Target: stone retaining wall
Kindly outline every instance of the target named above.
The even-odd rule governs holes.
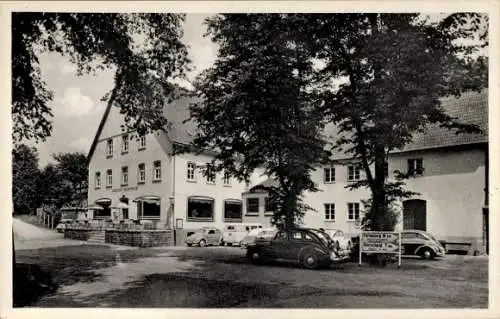
[[[140,247],[147,247],[170,246],[174,245],[173,230],[117,230],[107,229],[105,232],[105,242],[107,243],[121,245]]]
[[[66,229],[64,232],[64,238],[76,240],[86,241],[92,236],[100,232],[99,230],[88,229],[82,228],[78,229],[74,228],[76,229]]]

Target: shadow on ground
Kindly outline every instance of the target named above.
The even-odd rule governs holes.
[[[99,273],[99,269],[111,267],[117,264],[117,252],[107,246],[89,245],[79,245],[16,251],[16,269],[13,273],[13,285],[15,289],[13,297],[14,307],[20,307],[30,305],[42,297],[56,293],[60,287],[80,283],[87,283],[99,281],[103,276]],[[119,251],[120,262],[130,262],[139,258],[154,256],[159,252],[146,249],[142,250],[132,249]]]

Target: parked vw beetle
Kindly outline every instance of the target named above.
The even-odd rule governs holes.
[[[248,246],[246,255],[250,262],[254,263],[268,261],[287,261],[294,262],[301,265],[306,268],[313,269],[322,265],[326,266],[335,262],[339,262],[347,260],[348,256],[339,256],[335,250],[333,243],[329,236],[321,230],[305,228],[298,228],[296,229],[284,230],[278,231],[274,238],[270,241],[257,239],[254,245]]]
[[[419,230],[403,230],[401,233],[402,255],[415,255],[419,256],[424,259],[433,259],[436,257],[443,257],[445,254],[445,248],[430,234],[426,232]]]
[[[186,242],[187,246],[197,245],[201,247],[204,247],[208,245],[220,245],[222,241],[222,235],[221,231],[216,228],[212,227],[202,227],[192,234],[187,237]]]

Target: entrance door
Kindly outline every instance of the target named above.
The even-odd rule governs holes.
[[[408,200],[403,203],[403,227],[406,231],[406,229],[414,229],[419,230],[426,231],[426,200]]]

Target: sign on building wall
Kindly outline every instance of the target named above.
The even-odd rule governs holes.
[[[401,232],[389,232],[369,231],[365,231],[360,234],[359,262],[360,266],[362,262],[362,253],[398,254],[398,266],[402,265],[401,264]]]

